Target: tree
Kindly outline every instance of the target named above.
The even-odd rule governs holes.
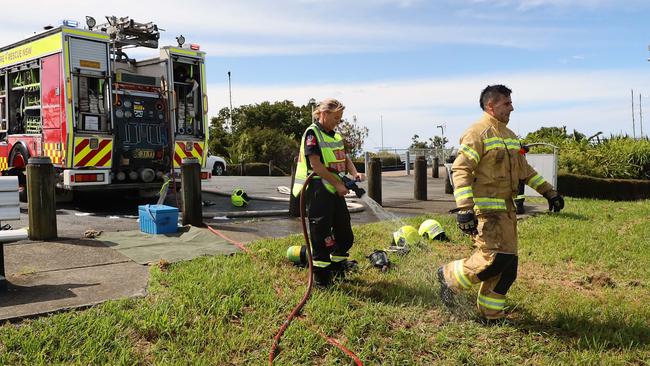
[[[443,149],[448,142],[449,142],[447,138],[446,137],[434,136],[434,138],[433,139],[429,138],[430,143],[430,147],[434,149]]]
[[[310,105],[296,106],[290,101],[286,100],[281,102],[263,102],[259,104],[244,105],[237,108],[233,109],[233,115],[232,132],[234,136],[256,127],[263,128],[273,128],[279,131],[297,141],[299,141],[305,129],[312,123],[311,114],[311,109]]]
[[[298,150],[298,143],[287,135],[278,132],[278,129],[254,127],[241,133],[229,149],[229,154],[233,163],[243,162],[267,162],[272,159],[275,165],[286,171],[290,171],[293,161],[293,157]]]
[[[420,141],[419,139],[419,135],[415,134],[412,138],[412,142],[409,148],[412,149],[425,149],[429,148],[429,147],[426,142],[427,141]]]
[[[369,131],[367,127],[358,126],[356,116],[353,116],[352,123],[346,119],[338,125],[337,129],[343,138],[346,149],[351,158],[358,158],[363,150],[363,145]]]
[[[219,115],[211,118],[209,129],[209,142],[208,140],[209,151],[211,154],[220,156],[230,160],[228,149],[232,144],[232,135],[228,132],[227,132],[225,127],[228,120],[229,111],[228,108],[224,108],[219,111]]]

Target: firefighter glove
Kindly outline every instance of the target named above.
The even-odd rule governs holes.
[[[558,212],[564,208],[564,200],[562,196],[553,190],[550,194],[546,195],[549,205],[549,211],[556,212]]]
[[[477,225],[478,225],[478,221],[473,210],[464,210],[458,211],[456,216],[457,224],[460,230],[464,233],[468,235],[474,235],[478,234]]]

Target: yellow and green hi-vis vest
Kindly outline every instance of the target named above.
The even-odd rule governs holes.
[[[299,196],[306,179],[311,172],[307,163],[304,150],[305,142],[305,137],[308,130],[314,130],[321,152],[324,165],[329,171],[345,172],[346,167],[345,160],[346,156],[345,153],[343,140],[340,134],[336,133],[333,137],[323,132],[316,124],[312,124],[305,132],[301,140],[300,150],[292,192],[295,197]],[[337,189],[331,184],[324,179],[322,181],[327,190],[335,195]],[[314,176],[313,179],[321,179],[321,176]]]

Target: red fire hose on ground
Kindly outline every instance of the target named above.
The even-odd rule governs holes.
[[[273,344],[270,351],[269,358],[269,365],[272,365],[275,358],[281,337],[295,317],[299,314],[309,298],[313,287],[313,265],[311,249],[306,222],[306,214],[304,192],[309,182],[315,173],[311,173],[306,179],[300,194],[300,213],[301,221],[306,248],[308,264],[308,281],[307,288],[300,302],[294,308],[279,329],[274,338]],[[320,331],[312,328],[312,330],[323,338],[329,343],[335,346],[352,358],[357,366],[363,366],[361,360],[351,351],[331,337],[329,337]],[[253,253],[241,243],[234,240],[205,224],[210,231],[238,247],[248,254],[252,255]]]

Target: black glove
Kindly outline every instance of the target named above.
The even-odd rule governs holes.
[[[549,205],[549,211],[556,212],[560,212],[564,207],[564,200],[562,196],[553,190],[551,193],[546,195]]]
[[[473,210],[464,210],[458,211],[456,217],[458,228],[464,233],[468,235],[474,235],[478,234],[477,225],[478,225],[478,221]]]

